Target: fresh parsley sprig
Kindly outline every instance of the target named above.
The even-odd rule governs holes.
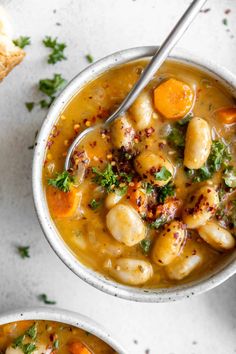
[[[56,178],[52,178],[48,179],[48,185],[50,185],[64,192],[69,192],[72,184],[73,184],[74,180],[73,176],[67,171],[63,171],[62,173],[57,173],[55,177]]]
[[[22,49],[31,44],[31,41],[30,37],[25,36],[21,36],[18,38],[13,40],[13,43],[17,46]]]
[[[65,60],[67,59],[64,54],[64,51],[67,46],[65,43],[59,43],[57,37],[53,39],[52,37],[48,36],[47,35],[43,41],[43,45],[44,43],[45,47],[49,48],[52,50],[48,57],[48,63],[50,64],[54,64],[58,62],[59,61]]]

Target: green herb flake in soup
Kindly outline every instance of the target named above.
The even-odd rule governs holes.
[[[235,145],[236,111],[234,99],[221,83],[200,70],[178,62],[166,62],[127,112],[106,129],[101,129],[100,123],[108,117],[122,101],[136,81],[147,62],[136,61],[109,70],[87,84],[73,97],[62,112],[48,139],[46,158],[43,170],[44,187],[51,216],[62,237],[76,257],[85,265],[120,283],[138,287],[153,288],[169,287],[199,279],[223,262],[235,250],[235,224],[236,176]],[[70,170],[64,172],[64,164],[67,151],[75,136],[87,127],[98,124],[98,128],[85,138],[74,153]],[[51,81],[40,82],[42,91],[50,97],[54,97],[54,93],[61,81],[60,76]]]

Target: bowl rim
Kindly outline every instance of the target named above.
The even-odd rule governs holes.
[[[157,289],[137,288],[120,284],[100,274],[85,266],[77,259],[61,237],[54,224],[49,213],[42,183],[42,168],[45,156],[46,143],[50,132],[61,112],[66,105],[74,95],[81,88],[96,77],[107,70],[122,64],[139,59],[151,56],[156,52],[158,46],[143,46],[122,50],[109,55],[99,60],[86,68],[74,77],[55,100],[51,106],[39,132],[35,149],[34,154],[32,170],[32,183],[34,203],[37,216],[42,229],[47,240],[60,259],[77,275],[83,280],[96,288],[109,294],[115,296],[128,300],[143,302],[162,302],[173,301],[183,298],[188,298],[193,295],[205,292],[215,287],[223,282],[236,273],[236,261],[235,256],[228,265],[222,265],[220,269],[213,274],[195,282],[183,284],[175,287]],[[207,60],[181,49],[175,49],[168,58],[170,60],[183,62],[193,67],[197,67],[214,77],[221,80],[234,96],[236,96],[236,77],[224,67],[212,63]]]
[[[60,322],[74,326],[84,330],[96,336],[109,345],[120,354],[124,354],[126,353],[124,349],[105,328],[100,324],[96,322],[90,318],[82,314],[67,310],[55,307],[55,308],[50,307],[48,308],[42,306],[40,307],[34,307],[32,308],[26,307],[4,312],[0,314],[0,325],[18,321],[27,320],[44,320]]]

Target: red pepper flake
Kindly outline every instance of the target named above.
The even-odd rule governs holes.
[[[156,130],[152,127],[148,128],[145,129],[146,137],[150,137],[155,131]]]
[[[174,238],[177,239],[178,239],[179,235],[179,233],[177,232],[175,233],[174,234]]]
[[[226,9],[224,12],[226,15],[230,13],[231,11],[231,9]]]
[[[192,255],[196,255],[197,251],[195,249],[192,251]]]

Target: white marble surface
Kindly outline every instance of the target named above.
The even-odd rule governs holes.
[[[83,282],[70,272],[49,247],[38,224],[33,207],[31,188],[31,171],[32,151],[26,148],[33,143],[35,131],[39,128],[45,113],[37,109],[28,114],[23,102],[40,99],[35,85],[40,79],[59,71],[69,80],[87,65],[84,55],[90,52],[96,59],[119,49],[140,45],[159,44],[189,2],[188,0],[47,0],[0,0],[13,18],[16,35],[29,35],[32,39],[32,46],[27,47],[27,58],[0,86],[0,273],[0,312],[22,306],[40,305],[36,295],[46,292],[50,298],[56,299],[58,306],[83,313],[102,323],[114,333],[130,354],[143,354],[148,347],[151,354],[236,354],[236,286],[235,277],[213,291],[191,299],[175,303],[159,304],[141,304],[124,301],[102,293]],[[212,9],[208,13],[200,14],[189,31],[180,42],[181,47],[209,58],[235,72],[236,39],[231,36],[236,34],[236,0],[209,0],[206,6]],[[68,44],[67,55],[69,60],[51,66],[46,63],[46,49],[42,47],[41,40],[46,35],[57,36]],[[30,245],[31,258],[24,260],[20,259],[16,251],[16,245]],[[221,24],[224,17],[228,17],[228,27]],[[233,11],[226,16],[223,11],[228,8]],[[57,26],[55,22],[60,22],[62,26]]]

